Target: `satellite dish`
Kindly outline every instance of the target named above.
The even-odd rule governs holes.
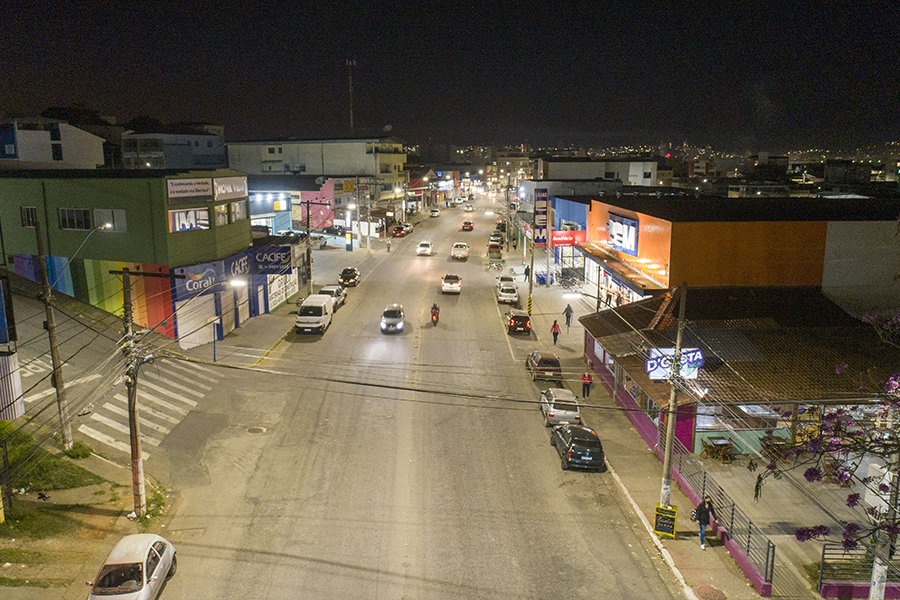
[[[386,133],[391,131],[392,127],[392,125],[388,124],[383,129],[384,132]]]

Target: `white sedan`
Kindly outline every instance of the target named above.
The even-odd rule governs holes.
[[[441,288],[442,294],[447,293],[455,293],[459,294],[461,291],[461,278],[455,274],[445,274],[441,281]]]
[[[435,208],[430,211],[430,217],[439,217],[441,216],[441,212],[439,209]]]
[[[514,285],[506,283],[499,285],[498,292],[498,302],[503,303],[518,304],[519,300],[517,289]]]
[[[422,256],[431,256],[433,253],[433,247],[431,242],[427,241],[423,241],[419,243],[416,251],[417,255]]]
[[[166,580],[176,573],[177,565],[175,547],[165,539],[155,534],[134,534],[123,537],[111,551],[93,582],[87,582],[92,587],[87,599],[92,600],[123,598],[138,600],[149,600],[157,597]]]

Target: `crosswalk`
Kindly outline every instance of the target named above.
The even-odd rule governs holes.
[[[220,378],[218,370],[194,363],[163,359],[155,361],[152,370],[145,370],[138,381],[138,411],[142,445],[142,454],[145,461],[151,453],[213,387]],[[77,431],[92,440],[88,443],[101,445],[130,455],[130,442],[127,393],[123,383],[115,387],[110,397],[101,399],[90,414],[83,417]],[[103,455],[102,448],[96,448]]]

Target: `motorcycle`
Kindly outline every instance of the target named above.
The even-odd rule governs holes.
[[[431,319],[434,326],[438,325],[439,315],[439,309],[437,308],[433,308],[431,312]]]

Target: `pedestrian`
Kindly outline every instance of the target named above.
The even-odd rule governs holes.
[[[551,329],[553,336],[554,341],[554,345],[557,345],[558,336],[561,330],[560,326],[557,321],[558,320],[554,320],[553,325]]]
[[[563,312],[563,314],[566,318],[567,332],[568,334],[574,311],[569,303]]]
[[[592,383],[592,373],[586,370],[582,376],[582,398],[585,400],[589,398],[590,390]]]
[[[388,238],[386,241],[386,251],[389,252],[390,252],[391,242],[390,238],[389,240]]]
[[[710,495],[705,495],[704,500],[697,506],[697,515],[700,531],[700,539],[701,549],[705,550],[705,533],[710,521],[710,516],[716,518],[715,510]]]
[[[517,237],[514,237],[512,241],[512,245],[514,251],[515,250],[517,249]]]
[[[529,279],[530,271],[530,265],[526,265],[524,272],[524,281],[526,281]]]
[[[621,294],[616,294],[616,300],[615,300],[617,308],[622,306],[622,298]]]

